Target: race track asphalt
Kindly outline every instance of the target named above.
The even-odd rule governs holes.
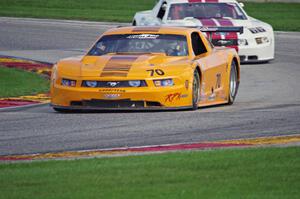
[[[279,135],[300,134],[300,57],[299,53],[300,39],[300,33],[292,33],[276,32],[276,59],[268,64],[241,65],[241,84],[235,104],[231,106],[220,106],[200,109],[196,111],[131,112],[113,112],[62,114],[56,113],[48,106],[44,106],[15,111],[0,112],[0,155],[39,153],[72,150],[99,149],[119,147],[150,145],[220,140],[261,137]],[[119,24],[69,22],[50,20],[28,20],[4,18],[0,18],[0,55],[18,56],[35,59],[42,61],[54,62],[63,57],[81,54],[91,45],[100,34],[108,28]]]

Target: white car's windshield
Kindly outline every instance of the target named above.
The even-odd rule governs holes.
[[[182,35],[162,34],[123,34],[121,35],[107,35],[102,37],[89,52],[88,55],[99,56],[104,55],[110,53],[163,53],[169,56],[188,56],[188,50],[186,37]]]
[[[245,19],[246,19],[246,17],[236,3],[175,3],[170,5],[170,8],[167,20],[179,20],[183,19],[187,17],[191,17],[200,19],[219,18]]]

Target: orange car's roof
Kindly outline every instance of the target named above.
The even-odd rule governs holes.
[[[164,26],[166,27],[156,26],[132,26],[128,27],[124,27],[114,28],[109,30],[104,33],[104,35],[117,34],[150,34],[148,33],[157,34],[176,34],[185,35],[189,33],[194,31],[198,31],[198,30],[193,28],[179,27],[172,27]]]

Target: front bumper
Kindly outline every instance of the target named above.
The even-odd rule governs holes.
[[[247,39],[248,43],[248,45],[244,46],[239,46],[238,49],[239,47],[238,53],[240,57],[241,63],[253,63],[264,62],[269,61],[274,59],[274,41],[273,37],[272,40],[270,37],[270,41],[269,43],[261,44],[257,44],[253,37],[252,39]]]
[[[77,106],[59,106],[51,104],[50,106],[59,111],[59,110],[64,111],[88,111],[86,112],[95,111],[153,111],[178,110],[187,110],[192,108],[192,106],[188,106],[170,107],[144,107],[124,108],[126,107],[120,108],[105,108],[101,107]]]
[[[191,97],[184,85],[180,85],[169,87],[149,87],[127,88],[94,88],[72,87],[67,87],[55,84],[51,89],[51,105],[55,108],[59,109],[80,110],[112,110],[116,109],[121,110],[141,110],[148,109],[152,110],[161,109],[174,109],[191,107]]]

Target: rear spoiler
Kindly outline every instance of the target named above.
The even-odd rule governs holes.
[[[203,27],[195,27],[193,28],[198,28],[201,32],[205,32],[209,33],[209,38],[208,38],[211,42],[212,36],[212,34],[215,32],[236,32],[241,34],[245,31],[244,30],[242,26],[236,27],[226,27],[222,26],[218,27],[205,27],[201,26]]]

